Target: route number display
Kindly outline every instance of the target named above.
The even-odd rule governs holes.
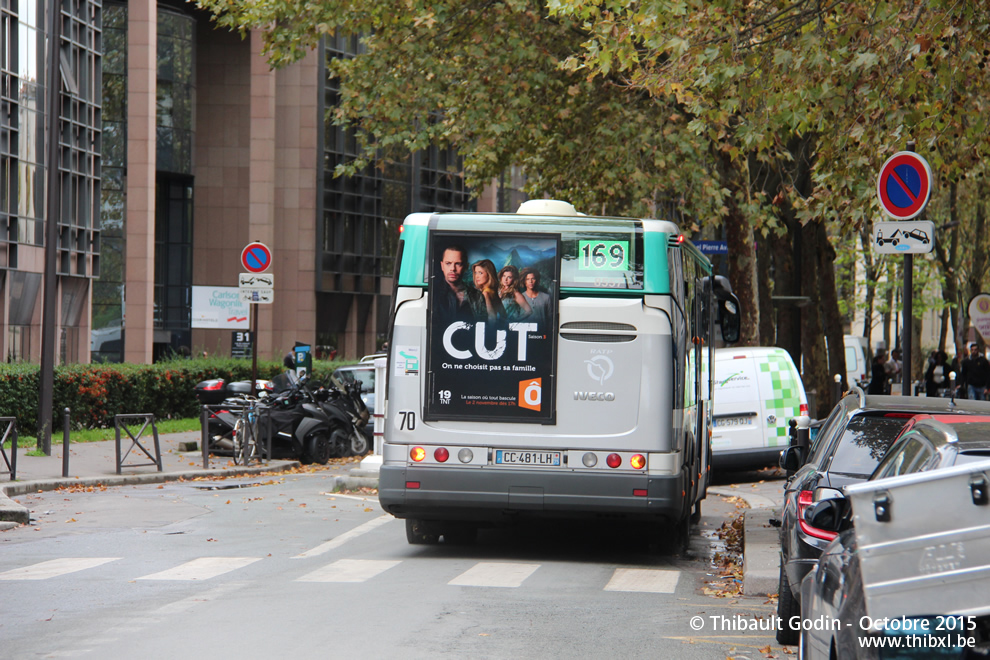
[[[625,271],[629,269],[628,257],[629,245],[628,241],[588,240],[580,240],[579,245],[579,269],[584,270],[607,271]]]

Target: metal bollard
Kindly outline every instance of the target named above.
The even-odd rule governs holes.
[[[203,469],[209,469],[209,449],[210,439],[208,429],[209,416],[210,412],[208,406],[204,405],[201,408],[201,442]]]
[[[796,437],[797,435],[797,445],[804,448],[805,452],[806,458],[810,449],[810,417],[806,416],[802,416],[798,418]]]
[[[63,431],[63,446],[62,469],[62,477],[69,477],[69,457],[70,435],[70,408],[66,407],[64,410]]]
[[[842,392],[841,385],[842,378],[840,374],[835,374],[833,378],[835,383],[834,390],[834,396],[833,405],[837,404],[841,400],[842,396]]]

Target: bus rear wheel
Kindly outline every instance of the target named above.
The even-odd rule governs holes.
[[[439,543],[439,535],[434,533],[426,521],[415,519],[406,519],[405,523],[407,542],[412,545],[433,545]]]

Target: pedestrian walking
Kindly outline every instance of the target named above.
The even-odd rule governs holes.
[[[970,355],[963,360],[962,367],[961,379],[965,384],[968,398],[972,400],[986,400],[986,393],[987,387],[990,383],[990,363],[976,342],[970,345]]]

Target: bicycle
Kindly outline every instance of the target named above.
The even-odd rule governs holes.
[[[259,420],[261,416],[259,403],[257,399],[244,398],[240,414],[234,426],[232,435],[233,445],[233,456],[235,464],[249,466],[256,460],[260,462],[264,457],[264,450],[259,440]]]

